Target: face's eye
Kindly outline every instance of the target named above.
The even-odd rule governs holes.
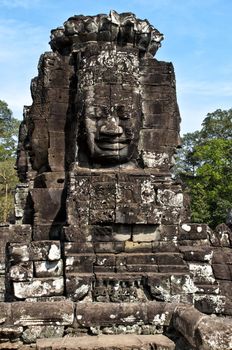
[[[117,105],[115,108],[116,113],[119,118],[123,117],[123,116],[125,113],[125,107],[122,105]]]
[[[107,115],[106,108],[104,107],[94,107],[94,118],[98,120],[98,119],[102,119],[103,118]]]
[[[126,113],[124,114],[119,117],[121,121],[122,120],[129,120],[130,118],[130,114],[128,113]]]
[[[109,114],[109,108],[105,106],[101,106],[103,107],[99,108],[99,111],[102,117],[107,117]]]
[[[121,120],[126,120],[130,119],[130,113],[128,113],[124,105],[120,105],[116,106],[115,110],[118,118]]]

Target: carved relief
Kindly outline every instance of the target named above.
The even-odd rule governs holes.
[[[179,128],[180,118],[176,98],[174,69],[171,63],[160,62],[153,58],[163,37],[147,20],[140,20],[130,13],[117,14],[113,10],[109,15],[85,16],[73,16],[61,27],[52,31],[51,44],[53,51],[40,56],[38,77],[32,80],[31,89],[33,102],[31,107],[26,107],[20,131],[17,166],[20,179],[24,183],[19,186],[16,197],[16,225],[0,227],[1,252],[0,299],[9,302],[1,305],[1,340],[12,339],[14,348],[23,346],[22,342],[34,345],[36,338],[64,336],[68,339],[74,339],[74,347],[81,341],[72,335],[131,333],[142,334],[166,333],[174,327],[185,336],[195,348],[209,348],[198,335],[201,322],[204,330],[215,321],[199,313],[192,305],[205,312],[231,316],[231,251],[232,235],[227,225],[222,225],[214,232],[203,224],[189,224],[189,205],[181,185],[173,180],[170,173],[176,149],[179,145]],[[208,343],[219,348],[222,343],[229,349],[224,341],[231,335],[229,327],[224,326],[223,341],[214,342],[207,336]],[[180,333],[172,337],[181,341]]]

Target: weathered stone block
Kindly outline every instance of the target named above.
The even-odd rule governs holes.
[[[89,215],[89,222],[92,224],[103,224],[114,223],[115,221],[115,210],[113,209],[100,209],[98,210],[94,209],[90,209]],[[118,222],[117,220],[116,222]]]
[[[169,167],[168,163],[169,164],[171,160],[171,156],[170,153],[171,153],[168,147],[164,147],[164,149],[163,150],[149,151],[144,150],[142,154],[144,166],[147,168],[157,169],[157,174],[160,169],[163,170],[168,171]]]
[[[9,252],[10,260],[15,263],[20,261],[23,262],[31,260],[35,261],[38,260],[47,260],[52,261],[61,259],[60,258],[60,242],[58,241],[35,241],[30,244],[26,245],[27,244],[17,243],[11,243],[9,247]]]
[[[196,283],[206,283],[204,284],[214,283],[215,280],[213,272],[212,267],[210,264],[204,263],[193,263],[191,262],[187,265],[189,265],[190,276],[191,275]]]
[[[150,205],[145,205],[139,206],[136,204],[131,203],[130,206],[124,207],[119,207],[119,205],[116,209],[116,223],[121,224],[150,224],[152,225],[161,224],[162,218],[162,209],[152,204]]]
[[[85,303],[83,304],[77,304],[76,314],[76,318],[78,323],[83,326],[96,326],[100,325],[100,326],[112,324],[121,324],[125,325],[134,324],[138,322],[144,322],[146,319],[146,312],[139,303],[124,303],[120,304],[110,303],[95,303],[89,304]]]
[[[231,231],[228,226],[224,224],[221,224],[216,227],[215,232],[216,237],[218,240],[220,246],[225,247],[230,247],[231,245],[230,243]]]
[[[183,240],[196,240],[207,239],[208,237],[208,226],[205,224],[192,224],[188,223],[186,224],[181,224],[180,229],[180,239]]]
[[[61,130],[57,131],[50,131],[49,134],[49,139],[50,141],[49,148],[57,150],[60,153],[62,150],[64,154],[65,148],[65,133]]]
[[[61,258],[60,243],[59,241],[39,241],[37,242],[32,242],[30,248],[31,259],[34,260],[44,260],[55,261],[60,259]]]
[[[177,243],[176,238],[174,238],[173,241],[154,242],[152,244],[152,251],[155,253],[169,253],[167,252],[174,253],[179,253],[179,245]]]
[[[1,302],[5,301],[6,287],[5,283],[6,281],[5,275],[1,276],[0,274],[0,302]]]
[[[158,205],[161,205],[171,207],[182,207],[183,205],[183,194],[180,188],[179,190],[179,194],[177,191],[177,193],[169,189],[158,189],[157,192],[157,201]]]
[[[62,295],[64,291],[64,282],[63,277],[55,277],[53,278],[45,278],[35,279],[31,282],[13,282],[14,296],[19,299],[33,298],[37,297]]]
[[[227,350],[232,348],[232,342],[231,331],[232,323],[228,321],[228,323],[223,321],[219,319],[215,319],[207,317],[203,317],[198,324],[196,329],[195,336],[195,342],[196,346],[203,349],[222,350]]]
[[[9,272],[9,276],[12,281],[31,281],[33,278],[33,263],[30,261],[26,262],[22,262],[10,267]]]
[[[94,264],[96,260],[96,256],[94,254],[88,253],[84,254],[78,254],[71,256],[66,256],[65,265],[65,267],[66,273],[75,272],[85,273],[89,273],[93,272],[93,264]]]
[[[9,303],[2,303],[1,301],[0,306],[0,325],[6,324],[10,324],[11,320],[11,304]]]
[[[20,244],[14,243],[9,246],[9,254],[10,260],[16,263],[19,262],[23,262],[28,261],[30,260],[29,247],[27,244]]]
[[[150,253],[152,252],[152,248],[153,246],[151,242],[138,242],[126,241],[125,244],[125,252],[128,253],[146,253],[146,252]]]
[[[183,256],[186,261],[205,262],[211,262],[212,260],[213,255],[213,251],[211,247],[187,247],[183,246],[179,248],[181,249],[180,250],[183,255]]]
[[[224,296],[218,295],[204,295],[197,294],[194,298],[194,305],[197,309],[203,313],[210,314],[216,313],[217,314],[226,314],[226,299]]]
[[[62,276],[63,274],[63,262],[62,260],[52,261],[46,260],[48,261],[35,261],[34,264],[35,273],[35,277],[39,278],[42,277],[53,277]]]
[[[4,236],[4,240],[7,242],[29,243],[32,239],[32,229],[31,225],[21,224],[23,225],[18,225],[14,224],[16,225],[11,225],[3,227],[0,227],[0,237],[3,238]]]
[[[20,338],[23,332],[23,327],[11,326],[7,325],[9,326],[6,326],[0,327],[0,343],[4,342],[8,340],[12,341],[14,342]],[[7,346],[6,349],[8,348]]]
[[[38,224],[33,226],[33,238],[35,241],[40,240],[60,240],[63,236],[63,232],[62,225],[60,224],[55,224],[52,223],[48,224]]]
[[[58,150],[54,148],[49,148],[48,156],[48,160],[49,166],[50,167],[52,171],[59,172],[64,170],[65,158],[63,149],[59,149],[59,152],[57,152]],[[57,198],[59,201],[59,193],[57,193]],[[53,211],[54,215],[56,211],[56,208],[54,208],[54,213]],[[60,198],[62,199],[62,193]],[[51,213],[52,215],[52,212]]]
[[[116,257],[116,264],[117,266],[124,265],[132,265],[130,264],[137,265],[147,265],[145,264],[151,265],[155,265],[157,264],[157,260],[155,254],[148,254],[138,253],[136,254],[118,254]]]
[[[147,221],[144,217],[144,214],[140,212],[137,204],[133,203],[131,203],[128,209],[128,207],[118,205],[115,211],[115,223],[120,224],[126,224],[143,223],[147,223]]]
[[[36,343],[37,339],[46,338],[61,338],[64,334],[64,326],[50,325],[40,326],[42,325],[36,325],[34,326],[29,326],[23,331],[22,336],[23,341],[27,344]]]
[[[115,270],[116,270],[114,265],[101,265],[103,266],[98,265],[94,265],[93,267],[93,271],[94,275],[96,273],[100,273],[115,272]]]
[[[171,297],[170,275],[166,274],[162,274],[156,273],[158,274],[149,274],[148,276],[147,283],[150,289],[150,292],[152,296],[155,300],[165,301],[169,301]]]
[[[215,264],[231,264],[232,262],[232,250],[227,248],[216,247],[215,246],[213,250],[212,263]]]
[[[66,292],[68,297],[75,301],[82,300],[91,291],[91,287],[93,278],[93,274],[79,274],[81,273],[75,274],[69,273],[67,274],[66,275]]]
[[[29,223],[31,222],[32,212],[31,208],[28,207],[28,197],[29,187],[27,183],[21,183],[16,186],[15,197],[15,213],[16,225],[20,224]],[[25,150],[20,151],[20,159],[18,165],[18,174],[21,181],[25,175],[27,168],[26,164],[27,160],[26,161],[27,156]]]
[[[205,316],[193,307],[189,306],[180,306],[176,308],[176,309],[173,316],[173,324],[175,328],[176,329],[181,333],[182,333],[192,346],[195,346],[195,334],[197,327],[198,324]]]
[[[158,265],[185,265],[185,263],[181,254],[175,253],[155,253],[154,256],[156,260]]]
[[[184,274],[189,272],[188,266],[183,264],[181,265],[158,265],[158,271],[161,273],[179,273]]]
[[[130,206],[131,203],[140,203],[141,201],[141,185],[137,182],[132,181],[134,182],[127,181],[129,182],[120,182],[117,184],[116,201],[116,206]],[[132,179],[127,179],[130,180]]]
[[[198,294],[202,294],[219,295],[219,294],[223,295],[223,292],[220,292],[220,282],[223,282],[221,281],[216,281],[213,283],[209,284],[199,283],[195,283],[195,286],[199,289],[195,292]]]
[[[115,267],[116,256],[113,254],[97,254],[96,257],[94,264],[96,266],[111,266]]]
[[[91,228],[90,228],[93,239],[93,241],[99,242],[98,241],[102,242],[106,241],[106,242],[114,240],[113,237],[113,227],[109,225],[110,226],[102,225],[92,225]]]
[[[163,241],[176,241],[179,234],[179,225],[160,225],[159,229],[160,233],[160,240]],[[167,243],[170,244],[170,242]]]
[[[132,238],[133,242],[149,242],[156,241],[160,239],[160,230],[159,225],[134,225],[133,228]]]
[[[96,242],[92,245],[94,246],[94,251],[97,253],[117,253],[124,252],[125,250],[125,242]]]
[[[175,275],[171,275],[170,279],[171,293],[173,295],[178,295],[185,294],[185,295],[189,294],[193,294],[199,291],[201,289],[197,287],[190,276],[186,274],[187,275],[173,274]]]
[[[216,279],[229,280],[229,281],[232,280],[232,272],[229,267],[229,265],[223,264],[214,264],[212,265],[214,276]]]
[[[74,254],[89,253],[93,253],[93,246],[92,242],[65,242],[64,245],[64,252],[65,256],[71,256]]]
[[[92,241],[92,235],[90,230],[90,226],[89,226],[86,224],[82,225],[73,225],[64,228],[64,236],[66,241],[75,242],[79,242],[81,243],[88,242]]]
[[[173,313],[174,310],[176,306],[174,303],[170,304],[169,304],[162,302],[146,302],[143,307],[146,311],[147,323],[154,325],[160,326],[162,329],[162,326],[169,326]]]
[[[149,152],[154,152],[155,150],[154,144],[155,145],[159,147],[162,146],[175,146],[179,144],[180,142],[178,133],[174,130],[170,130],[162,129],[158,130],[152,129],[143,129],[140,133],[140,143],[139,148]]]
[[[97,206],[99,210],[112,209],[114,209],[116,204],[116,183],[112,181],[113,182],[98,183],[100,182],[94,183],[92,183],[92,185],[90,195],[90,208],[95,209]]]
[[[63,190],[62,189],[52,188],[49,189],[45,188],[34,188],[31,192],[32,200],[33,198],[35,217],[35,223],[38,224],[46,224],[49,222],[54,222],[61,208],[62,198],[63,194]]]
[[[172,224],[176,225],[180,224],[180,223],[182,219],[181,214],[182,214],[182,210],[181,208],[171,207],[163,209],[162,212],[162,219],[161,221],[162,225],[172,225]]]
[[[38,350],[53,349],[61,350],[64,348],[68,350],[74,348],[77,343],[80,350],[93,350],[96,346],[103,350],[118,350],[125,349],[129,350],[141,348],[145,350],[148,350],[152,347],[158,350],[174,350],[175,344],[168,338],[164,336],[159,334],[153,335],[117,334],[119,335],[100,335],[96,337],[87,336],[66,338],[61,344],[60,340],[56,339],[48,340],[50,339],[37,340],[37,346]]]
[[[232,302],[230,298],[228,298],[225,300],[224,309],[223,311],[222,309],[223,315],[228,316],[231,318],[232,314]]]
[[[216,283],[218,283],[218,294],[224,295],[229,297],[230,299],[231,295],[232,285],[232,281],[220,280]]]
[[[43,326],[48,325],[53,325],[59,326],[72,325],[74,318],[74,304],[69,301],[63,301],[59,302],[15,302],[12,306],[12,319],[14,325],[27,326],[34,326],[39,325]]]
[[[51,103],[50,107],[51,109],[51,114],[49,119],[48,120],[48,128],[53,132],[58,132],[62,131],[63,132],[65,131],[65,127],[66,121],[64,117],[65,114],[66,116],[67,109],[68,107],[66,103],[59,103],[55,102],[57,103]],[[56,111],[57,113],[54,112]],[[60,106],[60,110],[59,108]],[[63,111],[63,115],[62,113]]]

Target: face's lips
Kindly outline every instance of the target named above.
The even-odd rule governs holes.
[[[104,150],[108,150],[117,151],[121,150],[128,146],[128,144],[127,143],[123,143],[115,142],[114,143],[110,142],[101,142],[99,143],[98,141],[97,145],[100,149]]]
[[[107,143],[111,144],[118,143],[129,143],[130,141],[130,139],[123,137],[111,137],[113,138],[107,137],[102,136],[100,137],[95,139],[95,142],[98,143]]]

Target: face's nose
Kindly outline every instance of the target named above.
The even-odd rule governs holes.
[[[123,128],[119,125],[118,124],[117,118],[113,117],[114,116],[110,116],[106,119],[108,120],[100,127],[100,134],[106,135],[109,136],[119,136],[123,134]]]

